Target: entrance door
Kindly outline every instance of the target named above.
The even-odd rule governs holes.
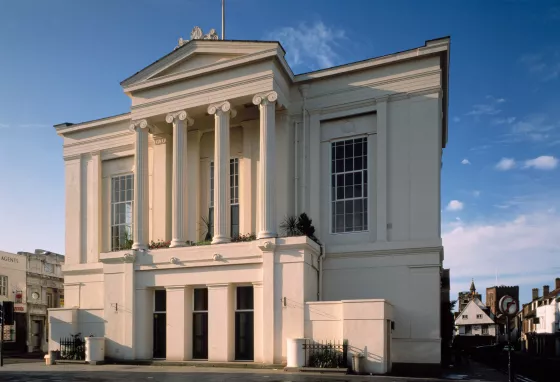
[[[235,360],[251,361],[254,360],[254,311],[253,286],[243,286],[241,287],[237,287],[236,294],[235,330]]]
[[[208,359],[208,288],[197,288],[192,292],[194,293],[193,316],[193,359]]]
[[[153,325],[153,358],[158,358],[162,359],[166,358],[166,290],[154,290],[154,302]]]
[[[32,322],[31,339],[31,344],[33,348],[33,350],[38,350],[36,349],[40,348],[42,335],[42,321],[40,320],[33,320]]]

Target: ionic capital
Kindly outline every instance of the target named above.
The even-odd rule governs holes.
[[[194,123],[194,119],[193,119],[187,115],[189,114],[184,110],[174,112],[170,113],[167,114],[165,119],[167,123],[174,123],[178,121],[178,120],[183,121],[187,120],[187,126],[192,126]]]
[[[146,119],[144,119],[140,120],[132,121],[130,125],[129,126],[129,130],[135,132],[141,131],[141,130],[145,129],[149,132],[151,132],[151,127],[148,123]]]
[[[235,118],[236,114],[237,116],[237,111],[233,108],[232,107],[230,102],[228,101],[224,101],[209,105],[207,110],[210,115],[227,113],[228,111],[230,114],[230,118]]]
[[[278,94],[274,91],[258,94],[253,97],[253,104],[256,105],[267,105],[276,102],[278,98]]]

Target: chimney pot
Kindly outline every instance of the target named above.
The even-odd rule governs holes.
[[[533,288],[532,291],[532,299],[533,301],[538,299],[539,298],[538,293],[538,288]]]
[[[549,293],[549,285],[544,285],[543,288],[543,297],[548,295]]]
[[[555,289],[560,289],[560,278],[556,278],[555,283]]]

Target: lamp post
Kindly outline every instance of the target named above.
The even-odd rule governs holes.
[[[514,382],[514,379],[512,371],[511,358],[511,353],[510,330],[510,319],[517,314],[518,310],[518,303],[510,296],[506,295],[501,298],[499,302],[499,309],[503,316],[505,316],[506,322],[507,341],[508,361],[508,382]]]

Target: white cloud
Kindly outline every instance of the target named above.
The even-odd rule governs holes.
[[[461,163],[461,164],[466,165],[468,165],[472,163],[466,158],[462,160]]]
[[[451,200],[447,206],[446,209],[448,211],[458,211],[462,210],[464,206],[463,203],[457,200]]]
[[[538,285],[542,282],[547,283],[555,278],[542,273],[547,272],[551,273],[552,267],[560,265],[560,259],[557,255],[560,248],[560,215],[538,210],[533,213],[521,215],[493,222],[469,223],[464,222],[458,227],[455,221],[447,227],[442,236],[445,252],[444,266],[451,269],[453,279],[470,280],[473,276],[479,290],[484,279],[489,286],[494,284],[497,270],[500,275],[499,284],[519,285],[523,284]],[[466,288],[460,284],[460,289]],[[543,268],[543,263],[548,266]]]
[[[554,80],[560,77],[560,52],[557,50],[552,50],[537,54],[524,54],[519,60],[520,63],[526,67],[530,74],[542,81],[547,81]]]
[[[497,118],[492,121],[493,124],[496,125],[507,124],[509,125],[515,122],[516,121],[516,117],[510,117],[506,118]]]
[[[335,66],[341,62],[341,57],[336,51],[340,42],[346,41],[346,34],[344,30],[326,26],[321,20],[311,25],[301,23],[296,27],[284,27],[273,31],[267,35],[267,39],[276,40],[281,42],[287,52],[286,58],[290,64],[296,67],[301,65],[313,70]]]
[[[491,104],[475,104],[470,112],[469,111],[466,115],[480,116],[481,115],[494,115],[498,114],[502,111],[501,110],[496,108],[495,105]]]
[[[461,119],[458,117],[456,115],[453,119],[453,122],[457,123],[460,122]]]
[[[515,160],[512,158],[503,158],[496,164],[495,168],[502,171],[506,171],[514,168],[515,166]]]
[[[558,159],[553,156],[541,156],[533,159],[527,160],[526,159],[524,168],[533,168],[541,170],[551,170],[556,168],[558,164]]]

